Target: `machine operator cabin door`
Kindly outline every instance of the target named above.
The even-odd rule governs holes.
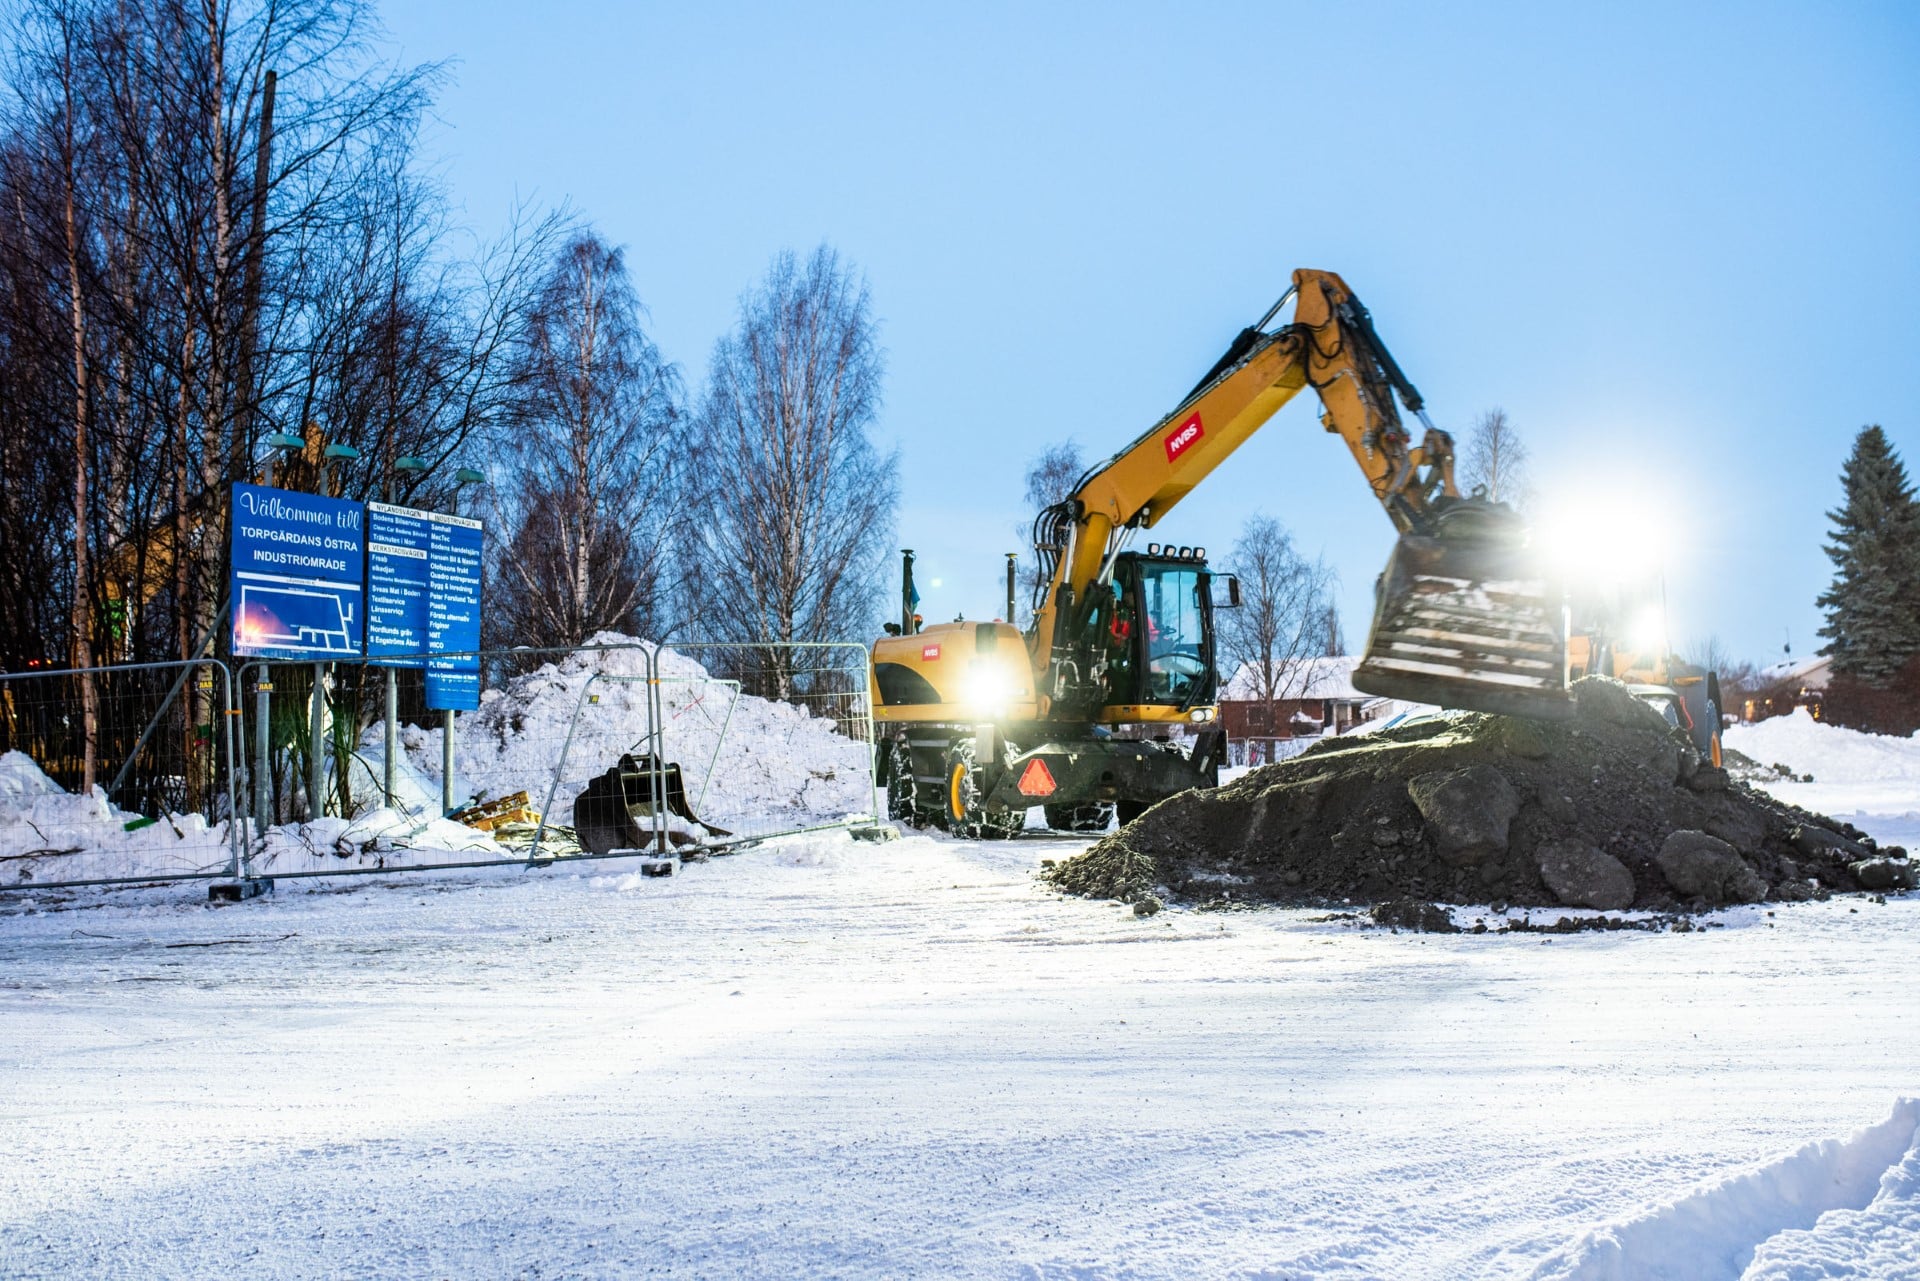
[[[1199,593],[1204,570],[1197,564],[1128,560],[1116,566],[1117,607],[1115,616],[1118,629],[1124,632],[1131,662],[1115,666],[1116,676],[1124,667],[1139,675],[1130,697],[1117,680],[1114,684],[1115,701],[1181,705],[1197,700],[1195,687],[1208,676],[1207,623]]]

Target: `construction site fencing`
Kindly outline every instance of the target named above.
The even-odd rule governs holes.
[[[874,824],[878,810],[868,650],[857,643],[767,643],[682,642],[650,652],[646,675],[599,673],[581,689],[555,769],[537,843],[543,852],[565,853],[580,845],[570,803],[598,775],[629,757],[646,776],[649,811],[637,825],[638,846],[658,857],[727,850],[780,836]],[[678,812],[666,802],[670,796],[682,801]]]
[[[211,658],[0,674],[0,890],[39,889],[235,876],[244,855],[246,817],[236,789],[233,680],[227,665]]]
[[[215,660],[0,675],[1,746],[31,759],[31,768],[9,755],[0,771],[0,889],[225,877],[241,881],[531,864],[597,856],[573,830],[573,803],[594,779],[628,758],[648,763],[663,796],[670,768],[678,775],[693,822],[657,806],[639,819],[640,839],[620,849],[672,854],[727,849],[778,835],[874,823],[877,810],[867,650],[856,643],[656,646],[630,643],[395,657],[379,662],[248,661],[234,670]],[[481,707],[456,714],[428,709],[423,668],[428,659],[471,658],[482,672]],[[97,793],[84,793],[88,709],[96,726],[92,754]]]
[[[242,741],[254,785],[243,801],[263,819],[242,858],[247,877],[279,879],[527,864],[556,752],[572,706],[570,688],[603,668],[645,673],[649,646],[632,643],[388,656],[359,663],[253,662],[240,669]],[[428,707],[426,666],[467,659],[482,672],[482,704],[476,711],[449,712]]]

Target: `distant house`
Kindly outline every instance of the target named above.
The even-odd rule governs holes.
[[[1388,700],[1360,692],[1352,684],[1352,674],[1360,659],[1356,656],[1326,656],[1287,661],[1280,665],[1275,683],[1276,697],[1271,706],[1263,700],[1256,670],[1244,664],[1222,685],[1218,699],[1220,723],[1228,738],[1233,759],[1244,764],[1284,758],[1299,747],[1298,741],[1338,733],[1397,705]]]
[[[1738,711],[1743,720],[1750,722],[1785,714],[1800,706],[1807,706],[1816,719],[1821,719],[1824,697],[1831,679],[1831,658],[1822,656],[1798,660],[1787,660],[1762,668],[1758,674],[1758,687],[1745,701]]]

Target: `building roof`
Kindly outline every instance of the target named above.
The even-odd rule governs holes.
[[[1831,673],[1831,657],[1816,656],[1810,658],[1777,662],[1761,669],[1760,678],[1765,685],[1790,684],[1800,687],[1825,690]]]
[[[1366,701],[1373,697],[1354,689],[1351,677],[1360,660],[1358,656],[1322,656],[1285,661],[1279,664],[1275,691],[1277,701],[1306,700],[1326,700]],[[1221,701],[1255,702],[1261,699],[1260,684],[1251,665],[1243,664],[1222,687],[1218,696]]]

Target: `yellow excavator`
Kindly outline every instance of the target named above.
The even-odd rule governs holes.
[[[1400,536],[1379,583],[1367,650],[1352,679],[1363,692],[1452,706],[1546,717],[1567,716],[1566,627],[1560,594],[1536,565],[1521,519],[1506,505],[1460,494],[1453,478],[1453,440],[1428,420],[1421,397],[1381,342],[1365,307],[1334,273],[1300,269],[1279,301],[1247,329],[1172,412],[1080,479],[1070,497],[1038,514],[1032,539],[1043,570],[1027,632],[1005,622],[918,624],[909,552],[903,570],[901,618],[872,646],[872,697],[891,818],[977,837],[1011,836],[1039,804],[1056,830],[1102,831],[1116,806],[1122,823],[1180,790],[1215,785],[1226,742],[1215,722],[1215,610],[1239,606],[1238,581],[1209,571],[1204,549],[1154,541],[1132,550],[1139,531],[1153,528],[1278,410],[1308,385],[1319,395],[1325,430],[1341,435]],[[1395,403],[1395,396],[1424,429],[1417,446]],[[1292,300],[1292,323],[1273,324]]]

